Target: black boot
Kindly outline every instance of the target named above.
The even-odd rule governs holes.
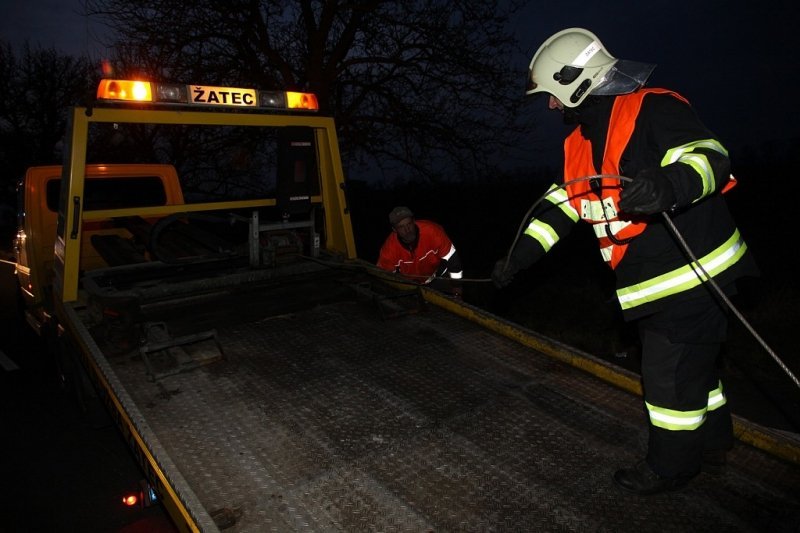
[[[692,476],[681,476],[674,478],[668,478],[660,476],[652,470],[646,461],[642,460],[632,468],[617,470],[613,477],[616,484],[627,491],[642,495],[648,495],[668,491],[676,490],[686,485]]]

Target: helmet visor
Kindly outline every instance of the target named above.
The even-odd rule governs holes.
[[[655,64],[650,64],[627,60],[618,60],[606,74],[601,82],[591,90],[590,94],[600,96],[626,94],[634,91],[644,85],[656,66]]]

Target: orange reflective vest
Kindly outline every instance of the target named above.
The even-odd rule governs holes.
[[[592,225],[598,240],[602,256],[612,269],[617,267],[627,248],[627,241],[643,232],[648,224],[644,221],[621,220],[618,216],[618,206],[621,189],[619,180],[612,178],[599,178],[601,197],[593,191],[589,180],[578,181],[565,186],[570,203],[581,218]],[[614,176],[620,175],[619,162],[631,138],[644,97],[648,94],[669,94],[687,103],[686,99],[675,92],[663,89],[651,88],[616,97],[610,115],[607,137],[600,174]],[[593,160],[591,143],[581,135],[580,128],[576,128],[565,140],[565,155],[564,182],[597,174]],[[736,181],[732,178],[722,192],[727,191]],[[611,233],[618,244],[608,237],[607,231]]]

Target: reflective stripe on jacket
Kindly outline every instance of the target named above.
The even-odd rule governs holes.
[[[737,229],[731,237],[716,249],[702,257],[697,258],[702,267],[702,271],[694,262],[651,279],[629,286],[617,290],[617,296],[623,311],[628,309],[697,287],[706,280],[703,269],[711,278],[726,270],[740,260],[746,251],[747,247]]]

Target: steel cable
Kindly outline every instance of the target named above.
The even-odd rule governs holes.
[[[702,282],[706,282],[713,288],[715,293],[753,336],[756,340],[793,382],[800,390],[800,381],[775,352],[757,332],[738,309],[732,303],[715,281],[707,272],[698,260],[673,222],[667,212],[661,212],[662,217],[684,251],[692,261],[690,265]],[[508,267],[508,260],[516,246],[524,228],[528,224],[533,211],[554,189],[549,189],[531,205],[521,223],[507,255],[504,270]],[[563,189],[574,183],[597,179],[612,179],[623,182],[633,180],[628,177],[610,174],[597,174],[569,180],[557,186],[558,189]]]

